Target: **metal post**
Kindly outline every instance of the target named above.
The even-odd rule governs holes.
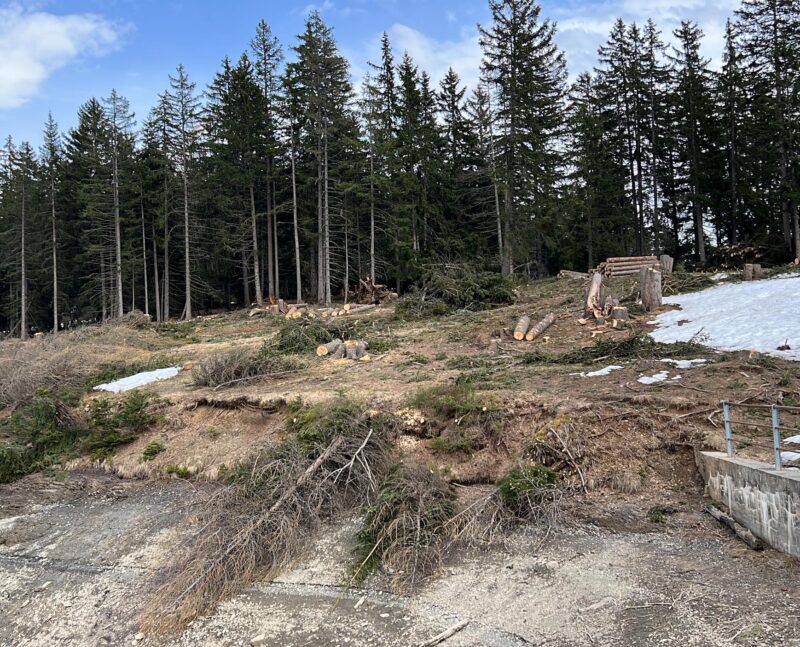
[[[730,406],[728,401],[723,400],[722,402],[724,426],[727,454],[731,459],[734,455],[734,450],[732,426],[731,421]]]
[[[772,418],[773,440],[775,470],[782,470],[782,465],[781,448],[782,440],[780,426],[780,417],[778,405],[773,404],[771,408]]]

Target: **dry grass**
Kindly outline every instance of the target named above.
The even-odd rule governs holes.
[[[197,617],[209,611],[221,600],[239,591],[255,579],[272,577],[297,555],[309,534],[324,518],[366,502],[386,469],[391,427],[383,420],[373,418],[360,406],[349,404],[331,404],[297,412],[294,421],[295,436],[277,446],[260,452],[230,476],[228,485],[220,489],[200,510],[195,530],[187,540],[174,563],[164,571],[142,617],[142,629],[153,634],[167,634],[180,630]]]

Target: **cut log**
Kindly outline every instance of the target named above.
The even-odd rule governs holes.
[[[633,257],[614,257],[606,259],[606,263],[618,263],[622,262],[645,261],[658,261],[658,258],[655,256],[637,256]]]
[[[749,281],[753,280],[754,271],[753,270],[753,264],[745,264],[744,269],[744,277],[743,277],[745,281]]]
[[[602,287],[603,275],[598,272],[594,273],[588,290],[586,294],[584,309],[584,313],[589,317],[596,317],[602,314]]]
[[[568,270],[564,269],[559,272],[558,277],[561,278],[580,279],[584,279],[588,278],[588,274],[584,272],[580,272]]]
[[[674,259],[669,255],[663,254],[665,255],[661,255],[659,259],[662,272],[667,275],[670,275],[673,271],[674,263]]]
[[[647,268],[643,268],[640,272],[639,276],[640,282],[640,294],[643,306],[645,311],[649,312],[662,305],[662,293],[661,272]]]
[[[764,545],[761,539],[757,537],[748,529],[739,524],[733,517],[721,510],[711,505],[705,507],[706,512],[731,529],[735,535],[750,547],[755,550],[763,550]]]
[[[764,278],[764,272],[762,268],[761,264],[753,264],[753,280],[759,280]]]
[[[520,341],[524,339],[530,325],[530,317],[524,314],[518,321],[515,328],[513,333],[514,339]]]
[[[553,313],[550,313],[541,321],[530,329],[525,336],[526,341],[533,341],[555,322],[557,316]]]
[[[356,360],[360,359],[366,354],[367,346],[368,346],[367,342],[359,340],[349,340],[344,344],[346,351],[346,359]]]
[[[334,353],[339,347],[343,345],[343,341],[337,338],[328,343],[324,344],[320,344],[317,348],[316,353],[319,356],[325,356]]]
[[[349,314],[356,314],[364,312],[372,309],[377,307],[377,304],[366,304],[362,305],[352,305],[348,311]]]
[[[341,343],[334,353],[332,353],[329,357],[333,359],[344,359],[346,355],[346,348],[344,343]]]

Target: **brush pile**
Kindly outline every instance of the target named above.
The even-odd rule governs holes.
[[[309,534],[322,520],[344,511],[368,504],[381,478],[388,470],[388,455],[393,427],[388,417],[371,415],[359,405],[338,401],[332,404],[297,408],[290,414],[289,439],[278,445],[257,452],[250,461],[238,467],[228,478],[228,483],[200,507],[194,532],[186,540],[173,564],[159,574],[156,587],[141,619],[141,629],[156,636],[177,632],[198,617],[212,610],[218,602],[239,592],[257,578],[272,578],[300,552]]]

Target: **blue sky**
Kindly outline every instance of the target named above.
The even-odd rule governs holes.
[[[157,93],[166,87],[168,74],[181,62],[201,89],[207,84],[226,54],[235,59],[246,47],[260,18],[265,18],[287,49],[302,28],[305,14],[317,7],[333,29],[342,51],[350,61],[356,81],[364,72],[367,60],[377,58],[380,33],[388,30],[398,55],[406,49],[437,81],[451,64],[468,84],[476,82],[480,57],[475,24],[489,22],[488,0],[318,0],[316,5],[304,0],[49,0],[0,0],[0,138],[10,134],[17,141],[25,139],[37,144],[49,109],[64,130],[74,126],[77,107],[90,96],[107,96],[112,88],[129,98],[139,120],[145,116]],[[652,16],[667,37],[682,18],[696,20],[706,32],[705,55],[718,61],[725,21],[739,2],[733,0],[542,0],[543,14],[559,23],[558,41],[566,51],[572,76],[594,64],[596,48],[604,41],[612,22],[618,17],[641,22]]]

